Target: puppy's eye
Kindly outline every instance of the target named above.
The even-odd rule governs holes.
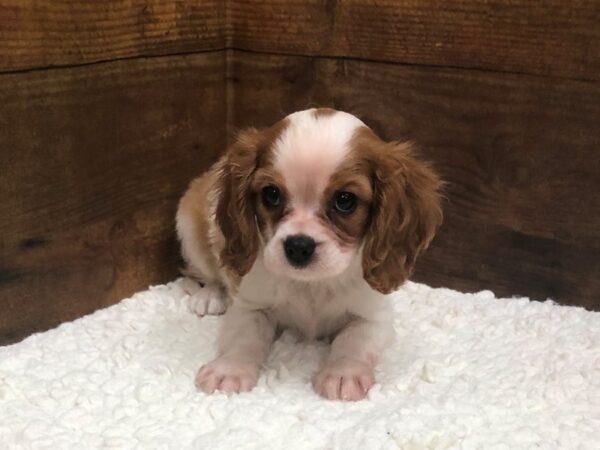
[[[281,199],[280,189],[273,185],[269,185],[262,189],[262,198],[263,202],[267,207],[272,208],[279,206]]]
[[[337,211],[343,214],[351,214],[356,209],[357,205],[357,197],[352,193],[344,191],[337,193],[334,198],[334,206]]]

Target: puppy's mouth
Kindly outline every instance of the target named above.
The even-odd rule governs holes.
[[[305,282],[309,282],[322,280],[330,277],[328,274],[319,269],[318,264],[309,264],[305,266],[300,267],[296,267],[290,264],[288,266],[289,269],[285,271],[285,276],[289,279],[297,281]]]

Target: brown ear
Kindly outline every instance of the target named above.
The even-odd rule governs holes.
[[[228,150],[221,164],[221,169],[218,181],[218,199],[216,211],[216,221],[225,239],[225,244],[221,252],[221,263],[239,276],[244,276],[250,269],[255,261],[259,246],[259,238],[255,219],[254,200],[251,188],[251,181],[257,165],[260,137],[260,131],[253,129],[249,129],[240,133],[236,141]]]
[[[388,293],[396,289],[410,276],[419,253],[428,246],[442,220],[442,214],[439,192],[443,184],[428,164],[414,158],[411,145],[406,143],[385,143],[381,141],[373,150],[374,196],[371,224],[364,241],[363,254],[363,271],[365,280],[376,290],[383,293]]]

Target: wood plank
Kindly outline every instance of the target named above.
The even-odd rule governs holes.
[[[580,79],[600,79],[600,3],[596,0],[548,1],[514,0],[496,0],[481,2],[470,0],[447,1],[443,0],[356,0],[343,1],[233,0],[228,3],[228,33],[230,45],[235,48],[255,51],[303,55],[334,56],[413,64],[460,67],[555,76]]]
[[[237,51],[231,57],[235,100],[230,121],[234,127],[267,125],[290,112],[318,105],[330,106],[349,111],[361,117],[386,139],[410,138],[421,144],[425,157],[433,161],[448,183],[444,225],[429,251],[419,262],[415,280],[468,291],[491,289],[498,295],[526,295],[536,299],[554,298],[564,303],[600,309],[600,198],[600,151],[600,85],[596,83],[452,69],[442,69],[320,58],[262,55]]]
[[[111,304],[149,285],[174,279],[179,266],[178,251],[174,236],[174,215],[177,202],[191,178],[206,169],[224,149],[226,110],[223,53],[123,61],[89,66],[0,76],[0,189],[0,344],[14,341],[33,331],[43,330]]]
[[[157,0],[108,0],[98,1],[76,0],[58,0],[41,2],[33,0],[0,0],[0,72],[44,67],[82,64],[129,57],[186,53],[220,49],[224,48],[225,14],[225,2],[218,0],[164,2]]]
[[[0,71],[20,70],[43,67],[82,64],[119,58],[196,52],[227,48],[236,48],[262,52],[329,56],[426,65],[485,69],[581,79],[600,79],[600,3],[596,0],[551,1],[503,0],[481,2],[462,0],[449,2],[441,0],[353,0],[341,2],[270,0],[218,0],[163,2],[156,0],[111,0],[99,2],[63,0],[44,2],[29,0],[0,0]]]

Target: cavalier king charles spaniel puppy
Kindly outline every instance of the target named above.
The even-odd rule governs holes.
[[[193,310],[200,315],[225,313],[218,341],[218,357],[200,368],[195,379],[197,388],[207,393],[218,390],[230,393],[249,391],[256,385],[263,364],[278,330],[291,328],[307,339],[331,338],[331,351],[312,381],[315,392],[328,399],[361,400],[374,384],[374,368],[380,355],[393,338],[392,307],[386,295],[399,287],[410,275],[418,255],[429,243],[442,219],[439,194],[441,181],[429,165],[417,159],[410,143],[384,142],[356,116],[331,109],[319,108],[293,113],[266,129],[250,129],[243,131],[221,159],[206,173],[193,181],[180,202],[176,218],[178,235],[186,264],[187,284]]]

